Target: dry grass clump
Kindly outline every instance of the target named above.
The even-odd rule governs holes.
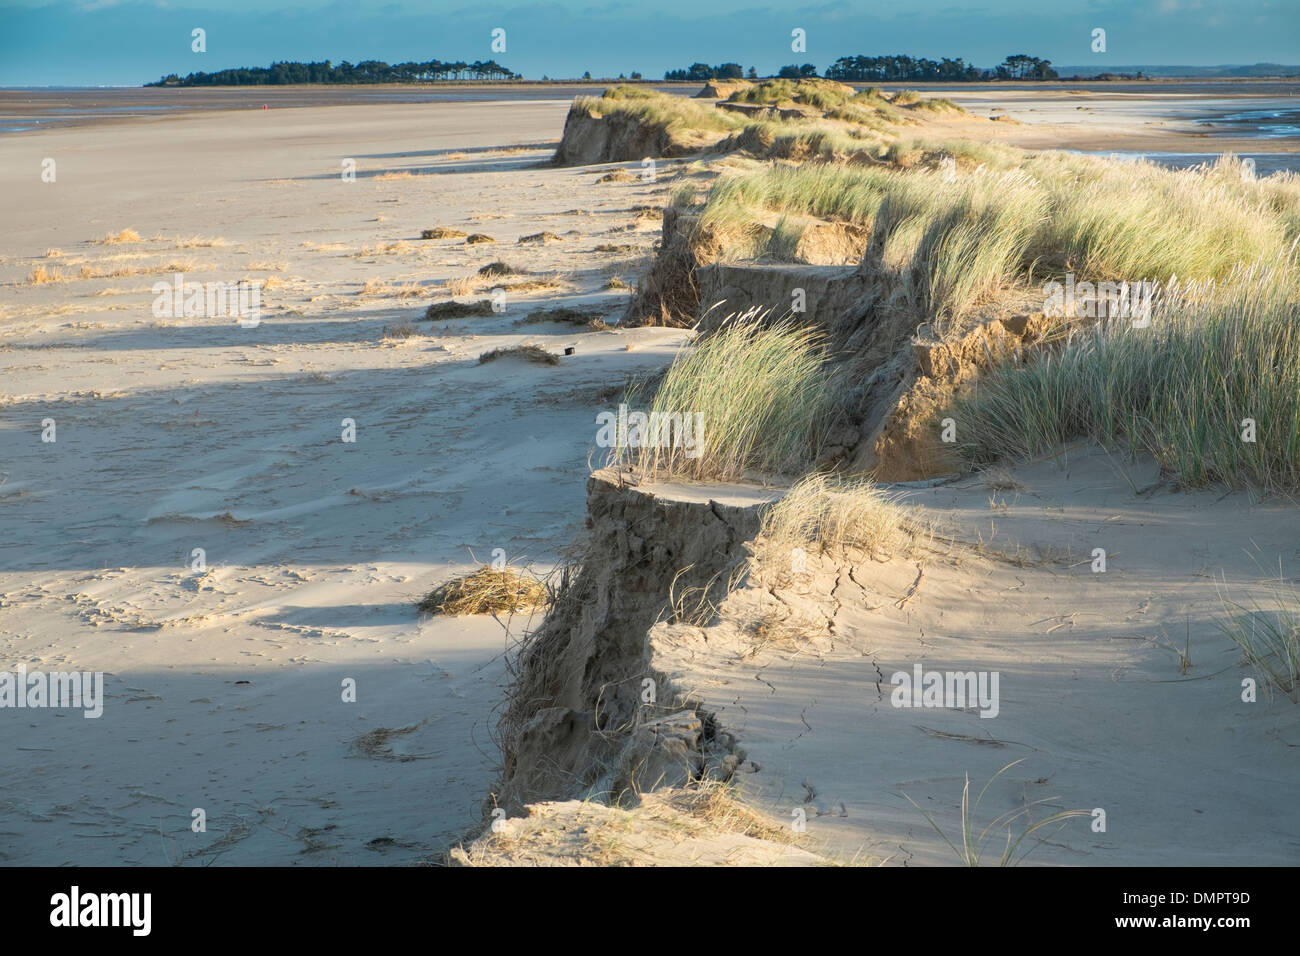
[[[775,504],[765,512],[761,532],[770,550],[788,555],[796,548],[816,548],[825,553],[836,553],[852,548],[876,554],[888,553],[890,545],[903,527],[903,513],[894,500],[869,480],[838,477],[816,472],[800,480]]]
[[[462,303],[453,300],[430,305],[427,309],[424,318],[428,320],[436,320],[486,316],[494,314],[491,300],[483,299],[470,303]]]
[[[420,237],[423,240],[427,240],[453,238],[467,238],[467,233],[463,231],[447,227],[434,227],[436,228],[422,230]]]
[[[117,233],[107,235],[95,241],[100,244],[116,244],[137,243],[142,241],[139,233],[135,230],[130,228],[126,228]]]
[[[540,346],[531,344],[517,346],[497,348],[481,354],[478,362],[482,364],[502,358],[519,358],[536,364],[555,365],[561,364],[558,357]]]
[[[163,273],[182,273],[192,271],[195,267],[195,262],[188,260],[174,260],[168,263],[143,266],[122,266],[114,268],[105,268],[95,265],[85,264],[80,267],[79,278],[84,279],[109,278],[122,278],[140,275]]]
[[[44,254],[45,258],[59,258],[64,256],[65,254],[63,250],[56,248],[48,248]]]
[[[28,284],[37,285],[61,282],[66,281],[64,275],[56,268],[47,268],[43,265],[38,265],[33,271],[28,279]]]
[[[177,248],[219,248],[227,246],[228,242],[224,238],[218,237],[203,237],[198,235],[189,237],[176,237],[174,243]]]
[[[493,284],[490,278],[478,275],[471,275],[462,277],[448,279],[444,281],[441,287],[442,291],[451,296],[461,296],[473,294]]]
[[[421,297],[424,293],[424,289],[417,283],[407,283],[400,285],[396,285],[385,280],[371,278],[366,280],[357,294],[363,296],[380,296],[403,299]],[[266,282],[271,282],[276,277],[269,277]]]
[[[407,171],[398,171],[396,172],[387,172],[371,177],[375,181],[383,181],[404,180],[417,178],[417,174]]]
[[[598,177],[595,181],[597,184],[608,183],[627,183],[637,181],[638,177],[627,171],[620,168]]]
[[[549,592],[542,581],[530,574],[521,574],[508,567],[498,570],[485,565],[471,574],[452,580],[437,587],[417,603],[417,608],[421,613],[452,615],[515,612],[543,605],[548,601]]]
[[[520,280],[509,283],[506,287],[512,291],[517,293],[561,289],[569,287],[570,283],[558,275],[551,275]]]
[[[472,244],[495,243],[497,240],[485,234],[471,234],[465,239],[466,244]]]
[[[282,261],[259,260],[249,261],[246,268],[253,271],[270,271],[283,272],[287,267],[287,263]]]
[[[382,243],[376,246],[364,246],[353,255],[359,258],[368,256],[402,254],[416,251],[416,247],[404,240],[398,240],[393,242]]]
[[[779,825],[748,807],[736,797],[733,787],[722,781],[705,779],[687,788],[675,788],[657,794],[667,805],[700,821],[712,832],[736,833],[758,839],[787,844],[795,842],[796,836],[791,828]]]
[[[479,276],[490,277],[497,277],[527,274],[525,270],[519,269],[508,264],[500,260],[489,263],[476,271]]]

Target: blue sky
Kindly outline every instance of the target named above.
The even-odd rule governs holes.
[[[533,3],[451,0],[297,0],[293,3],[252,0],[0,0],[0,85],[137,85],[165,74],[269,64],[273,60],[363,60],[494,59],[529,77],[603,76],[638,70],[650,78],[695,61],[735,61],[767,73],[789,62],[814,62],[820,69],[842,55],[900,53],[930,57],[955,56],[989,67],[1010,53],[1028,53],[1064,65],[1295,63],[1300,57],[1300,0],[985,0],[973,3],[931,0],[766,3],[761,0],[543,0]],[[807,54],[792,53],[789,34],[796,26],[807,31]],[[191,53],[190,31],[197,26],[207,31],[207,53]],[[1091,31],[1098,26],[1107,30],[1107,53],[1091,52]],[[492,53],[490,34],[495,26],[506,29],[506,53]]]

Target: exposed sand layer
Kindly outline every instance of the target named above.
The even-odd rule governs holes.
[[[975,835],[1003,816],[1022,812],[976,845],[986,864],[1034,823],[1060,811],[1084,811],[1032,835],[1025,859],[1042,865],[1292,864],[1300,853],[1300,819],[1291,800],[1300,775],[1289,753],[1300,743],[1300,709],[1285,695],[1258,687],[1258,699],[1246,701],[1242,681],[1260,678],[1217,624],[1235,613],[1226,602],[1267,607],[1272,583],[1298,558],[1293,504],[1245,495],[1172,490],[1151,461],[1132,463],[1082,444],[1046,461],[946,485],[900,490],[924,529],[890,558],[809,555],[805,568],[757,565],[711,621],[684,620],[655,574],[655,556],[682,554],[693,561],[714,542],[717,564],[697,569],[685,584],[696,586],[721,567],[725,575],[736,549],[715,544],[765,497],[652,484],[619,491],[609,477],[592,479],[591,576],[578,581],[574,600],[585,610],[549,621],[524,668],[523,703],[547,684],[556,691],[520,736],[500,795],[512,818],[519,796],[551,793],[558,778],[588,800],[621,796],[628,808],[613,813],[565,803],[527,807],[526,820],[505,820],[457,858],[470,863],[564,865],[601,856],[601,848],[618,850],[610,862],[679,862],[657,816],[660,796],[638,804],[629,764],[670,786],[698,777],[726,780],[773,828],[756,863],[956,864],[959,859],[926,818],[961,847],[961,791],[969,777],[972,801],[993,780],[966,818]],[[894,674],[922,671],[998,674],[992,705],[896,707]],[[690,854],[716,861],[734,849],[732,836],[691,834]],[[657,597],[663,612],[658,623],[631,634]],[[658,697],[637,702],[636,688],[649,675]],[[814,853],[818,860],[782,855],[787,842]],[[1095,547],[1106,551],[1105,571],[1096,571]],[[705,726],[691,730],[683,717],[697,714]]]

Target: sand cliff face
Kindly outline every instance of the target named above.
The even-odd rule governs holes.
[[[758,533],[762,495],[737,494],[735,487],[719,493],[719,499],[659,487],[652,490],[622,484],[618,475],[606,469],[588,479],[587,541],[581,568],[522,653],[501,726],[505,763],[502,781],[490,803],[516,816],[527,803],[600,794],[615,803],[632,791],[683,785],[706,774],[725,779],[743,757],[709,714],[656,669],[651,631],[660,622],[683,624],[706,620],[748,562],[746,546]]]
[[[639,161],[647,157],[664,158],[682,157],[698,151],[702,144],[692,139],[672,133],[664,127],[646,123],[637,117],[619,113],[604,114],[576,101],[567,115],[561,141],[552,161],[554,165],[563,166],[591,165],[614,162]]]

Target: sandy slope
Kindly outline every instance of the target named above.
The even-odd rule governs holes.
[[[0,285],[0,669],[102,670],[111,675],[102,719],[51,710],[0,711],[0,859],[14,863],[375,863],[424,859],[475,823],[497,759],[489,717],[502,698],[507,632],[494,619],[419,620],[410,603],[445,576],[502,547],[514,562],[548,568],[578,523],[602,387],[668,359],[678,332],[596,333],[570,326],[513,324],[541,304],[614,309],[626,293],[602,291],[610,275],[631,273],[658,231],[629,207],[658,200],[667,185],[595,184],[592,171],[531,168],[548,156],[567,103],[250,110],[0,139],[0,195],[5,196]],[[194,281],[276,277],[260,327],[243,329],[231,319],[153,318],[150,288],[177,261]],[[504,314],[436,324],[418,321],[442,279],[465,276],[496,257],[539,274],[564,273],[562,287],[509,295]],[[476,362],[483,350],[524,341],[578,349],[558,367]],[[75,278],[82,266],[164,270],[31,286],[26,279],[41,262]],[[493,235],[497,245],[415,239],[435,224]],[[419,297],[357,294],[370,279],[419,285]],[[130,226],[145,242],[104,246],[90,241]],[[517,246],[516,238],[545,229],[564,236],[558,244]],[[41,158],[57,159],[57,183],[40,182]],[[358,703],[341,702],[342,678],[357,680]],[[190,832],[191,809],[207,812],[207,833]],[[41,443],[41,420],[57,420],[57,442]],[[341,442],[341,419],[357,421],[356,443]],[[385,339],[385,330],[414,322],[417,335]],[[206,550],[206,574],[191,571],[192,549]],[[340,178],[341,159],[357,160],[357,181]],[[430,173],[417,178],[375,179],[392,171]],[[593,252],[598,243],[632,247],[621,253]],[[405,239],[398,251],[358,253]]]
[[[1063,457],[1014,470],[1014,489],[992,490],[979,475],[952,485],[905,492],[905,502],[935,533],[911,552],[890,559],[815,560],[785,588],[750,587],[731,597],[721,624],[704,632],[678,625],[660,634],[656,662],[706,701],[748,754],[739,790],[779,821],[801,807],[809,821],[802,845],[835,859],[901,864],[958,862],[908,796],[960,847],[960,794],[969,774],[972,800],[1001,767],[1024,759],[997,779],[969,819],[977,833],[999,816],[1045,800],[1009,827],[1014,839],[1032,822],[1059,810],[1106,810],[1106,832],[1093,832],[1089,816],[1040,832],[1030,862],[1085,865],[1290,864],[1300,858],[1300,818],[1293,799],[1300,777],[1293,754],[1300,741],[1300,708],[1281,693],[1244,703],[1242,680],[1259,676],[1218,626],[1228,601],[1269,608],[1279,575],[1294,588],[1297,549],[1295,504],[1220,490],[1181,494],[1160,481],[1155,463],[1132,464],[1082,446]],[[894,707],[891,678],[918,665],[926,670],[999,672],[999,708],[987,719],[977,709]],[[752,623],[765,620],[797,626],[797,640],[756,641]],[[1005,846],[1008,827],[999,827],[984,844],[985,862],[996,862]],[[1107,551],[1107,571],[1092,571],[1093,548]]]

